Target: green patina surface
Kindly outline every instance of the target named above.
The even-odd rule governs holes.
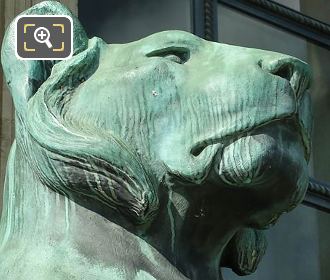
[[[289,56],[261,50],[238,47],[205,41],[189,33],[178,31],[161,32],[128,44],[107,44],[99,38],[88,39],[78,20],[62,5],[53,1],[45,1],[27,10],[22,14],[69,15],[74,18],[74,57],[65,61],[22,61],[15,58],[14,22],[8,27],[2,46],[1,60],[5,75],[16,109],[16,137],[8,162],[5,186],[4,208],[0,226],[0,279],[137,279],[222,279],[220,267],[230,267],[239,275],[251,274],[256,268],[267,247],[263,231],[275,222],[281,214],[294,208],[303,198],[308,182],[307,165],[310,152],[311,119],[309,93],[310,71],[306,63]]]

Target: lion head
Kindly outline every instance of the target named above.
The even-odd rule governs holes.
[[[311,119],[309,94],[310,70],[304,62],[283,54],[210,42],[183,31],[170,31],[154,34],[135,42],[124,44],[107,44],[99,38],[88,39],[78,20],[74,17],[74,57],[64,61],[20,61],[14,55],[13,24],[7,31],[2,50],[2,62],[7,83],[14,100],[16,112],[16,143],[36,176],[44,185],[114,222],[144,239],[163,255],[189,279],[206,279],[200,275],[209,275],[209,279],[218,279],[220,265],[228,265],[243,273],[233,256],[236,248],[243,248],[241,241],[260,244],[258,235],[244,235],[244,227],[256,230],[264,229],[275,222],[282,213],[290,210],[301,202],[308,184],[307,167],[310,150]],[[50,1],[38,4],[24,14],[70,14],[62,5]],[[245,273],[255,269],[255,262]]]

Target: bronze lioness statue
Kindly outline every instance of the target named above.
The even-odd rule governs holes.
[[[18,60],[15,55],[15,27],[13,22],[8,28],[2,46],[2,66],[16,109],[16,137],[8,160],[3,213],[0,228],[0,279],[13,280],[73,279],[142,280],[222,279],[221,267],[228,266],[241,275],[253,272],[265,250],[266,242],[261,231],[274,224],[282,213],[291,210],[302,201],[308,184],[307,164],[310,153],[311,120],[309,94],[310,70],[304,62],[289,56],[262,50],[244,48],[206,41],[187,32],[177,31],[162,32],[128,44],[107,44],[99,38],[88,39],[78,20],[62,5],[53,1],[45,1],[27,10],[22,14],[71,15],[74,23],[74,55],[70,60],[58,61]]]

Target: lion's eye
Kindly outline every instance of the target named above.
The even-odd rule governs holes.
[[[179,64],[183,64],[189,60],[190,54],[189,49],[181,47],[172,47],[170,48],[166,48],[158,50],[153,51],[148,54],[147,53],[147,57],[162,57],[172,61]]]

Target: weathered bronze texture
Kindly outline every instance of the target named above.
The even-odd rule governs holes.
[[[5,186],[4,209],[0,227],[0,279],[17,280],[70,279],[204,279],[222,279],[220,266],[228,266],[241,275],[253,273],[266,249],[263,230],[274,224],[281,214],[292,209],[302,201],[308,185],[307,165],[310,153],[311,118],[309,93],[310,69],[305,63],[295,58],[282,54],[209,42],[186,32],[176,31],[161,32],[128,44],[107,44],[99,38],[88,39],[78,20],[62,5],[53,1],[46,1],[27,10],[23,14],[52,14],[71,15],[74,20],[74,57],[65,61],[20,61],[15,56],[14,22],[7,30],[2,47],[2,63],[6,80],[16,108],[16,140],[12,147],[8,162]]]

